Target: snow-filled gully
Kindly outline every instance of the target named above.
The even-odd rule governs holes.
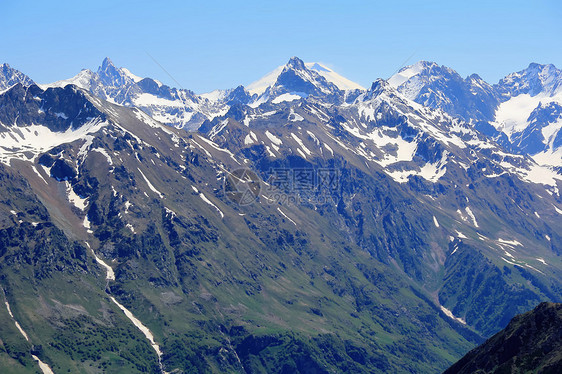
[[[125,307],[116,300],[113,296],[109,295],[111,300],[118,308],[122,310],[127,318],[141,331],[152,347],[156,353],[158,357],[158,361],[161,373],[163,374],[167,374],[163,367],[162,360],[162,352],[159,345],[155,342],[154,337],[151,331],[137,318]],[[91,251],[95,259],[100,265],[106,269],[106,279],[108,283],[115,280],[115,275],[113,269],[99,257],[97,255],[93,250],[87,242],[86,245]],[[106,292],[109,292],[109,288],[106,288]]]
[[[3,289],[1,289],[4,296],[5,304],[7,310],[16,327],[27,342],[31,343],[29,337],[15,318],[11,310],[10,305],[7,299]],[[45,363],[40,360],[37,356],[32,354],[32,358],[37,362],[43,374],[54,374],[50,367]]]

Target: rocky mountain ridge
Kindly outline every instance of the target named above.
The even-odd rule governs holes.
[[[488,336],[502,329],[514,315],[545,301],[561,299],[562,239],[557,229],[562,223],[561,176],[551,167],[539,165],[531,157],[511,152],[461,119],[410,100],[384,80],[376,80],[369,90],[343,90],[296,58],[266,87],[267,97],[238,88],[229,92],[237,98],[227,101],[223,92],[205,100],[226,103],[224,111],[204,120],[196,133],[162,124],[140,109],[101,98],[92,87],[62,84],[51,87],[17,84],[0,95],[0,231],[2,264],[0,278],[6,305],[0,367],[35,372],[39,360],[54,371],[201,372],[433,372],[442,370]],[[103,95],[119,92],[119,84],[141,89],[140,81],[108,63],[96,76],[107,80]],[[240,199],[249,190],[250,200]]]

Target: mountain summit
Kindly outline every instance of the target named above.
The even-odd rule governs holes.
[[[21,72],[13,68],[6,63],[0,65],[0,91],[5,90],[9,88],[18,83],[20,83],[25,86],[28,86],[34,83],[33,80]]]
[[[305,63],[297,57],[292,57],[286,65],[280,66],[259,80],[252,83],[247,86],[248,91],[253,94],[261,95],[270,87],[277,83],[280,85],[287,85],[287,89],[294,89],[295,92],[304,92],[308,94],[325,94],[335,90],[365,90],[362,86],[338,74],[329,68],[319,63],[315,62]],[[277,82],[284,73],[287,76],[281,78],[281,82]],[[323,82],[322,78],[327,80]],[[297,91],[300,90],[305,89],[305,91]]]

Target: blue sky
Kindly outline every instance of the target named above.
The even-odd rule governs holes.
[[[84,68],[97,69],[104,57],[109,56],[117,66],[123,66],[140,76],[150,76],[172,86],[178,86],[149,56],[153,56],[182,86],[200,93],[219,88],[230,88],[256,80],[295,55],[306,61],[322,62],[348,78],[366,86],[378,77],[387,78],[405,63],[410,64],[420,60],[430,60],[451,67],[464,76],[475,72],[493,84],[506,74],[525,68],[530,62],[551,63],[562,69],[562,6],[557,0],[511,1],[355,1],[304,1],[215,1],[59,1],[55,2],[0,0],[1,17],[0,60],[22,71],[41,84],[71,77]]]

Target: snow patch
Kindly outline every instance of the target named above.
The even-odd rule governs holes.
[[[144,174],[138,167],[137,169],[140,173],[144,179],[150,189],[154,192],[162,199],[164,198],[163,194],[152,185],[148,179]]]
[[[464,319],[460,318],[454,316],[452,312],[443,306],[440,305],[442,312],[450,318],[459,322],[462,324],[466,325],[466,321]]]
[[[475,217],[475,216],[470,208],[470,207],[467,206],[465,209],[466,212],[470,217],[471,218],[474,225],[474,226],[478,228],[479,226]]]
[[[281,215],[282,215],[288,220],[296,226],[298,225],[290,218],[278,207],[277,208],[277,209]]]
[[[267,130],[266,130],[265,134],[270,141],[274,144],[278,146],[279,146],[282,144],[282,140],[271,133]]]
[[[83,211],[86,208],[87,204],[87,198],[82,198],[75,193],[71,185],[68,181],[65,181],[66,190],[69,202],[71,203],[79,209]]]
[[[433,217],[434,225],[438,228],[440,227],[439,223],[436,217],[434,215]]]
[[[199,193],[200,198],[206,203],[211,206],[217,210],[221,217],[222,218],[224,218],[224,215],[222,211],[213,203],[201,192],[202,193]]]
[[[512,246],[522,246],[522,244],[516,240],[507,240],[499,238],[497,241],[503,244],[506,244]]]
[[[293,92],[291,93],[287,93],[279,95],[279,96],[272,100],[272,103],[277,104],[281,103],[282,102],[290,102],[301,99],[301,98],[306,97],[306,94]]]

